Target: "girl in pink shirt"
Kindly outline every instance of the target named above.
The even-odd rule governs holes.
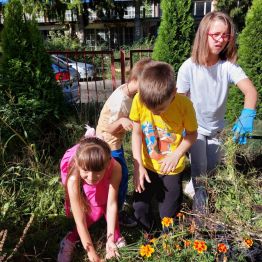
[[[66,151],[63,157],[60,165],[62,182],[65,187],[66,195],[66,213],[69,214],[70,208],[76,224],[76,228],[65,236],[60,245],[60,251],[58,255],[58,261],[68,262],[72,260],[72,256],[75,244],[80,237],[83,246],[86,251],[90,261],[100,262],[104,260],[99,257],[94,248],[88,229],[96,221],[103,215],[107,218],[107,232],[106,255],[106,259],[118,256],[117,248],[125,246],[125,241],[120,233],[117,216],[118,212],[117,202],[118,196],[118,190],[121,179],[121,165],[111,157],[111,151],[107,143],[96,137],[85,137],[80,140],[78,144]]]

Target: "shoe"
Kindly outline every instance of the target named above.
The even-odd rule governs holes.
[[[137,222],[125,212],[123,211],[122,210],[119,214],[119,223],[122,227],[123,226],[130,228],[137,226]]]
[[[126,241],[124,237],[119,237],[121,238],[118,238],[115,244],[116,244],[117,248],[122,248],[126,246],[126,244],[127,246]]]
[[[72,261],[72,257],[75,246],[75,243],[71,242],[68,238],[67,240],[68,235],[72,232],[69,232],[64,238],[61,242],[60,244],[60,248],[57,260],[59,262],[70,262]]]
[[[186,195],[192,199],[193,199],[193,198],[195,194],[195,192],[192,179],[186,184],[186,185],[183,191],[185,195]]]

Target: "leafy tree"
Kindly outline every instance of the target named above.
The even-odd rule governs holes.
[[[31,144],[36,144],[40,141],[44,141],[43,137],[47,137],[47,134],[51,131],[55,131],[55,124],[62,114],[63,106],[63,97],[61,88],[57,86],[51,67],[50,57],[45,51],[42,38],[35,21],[27,20],[23,12],[23,8],[19,0],[12,0],[5,6],[5,13],[4,28],[2,34],[3,59],[2,64],[2,82],[0,86],[0,91],[5,103],[0,105],[1,117],[0,128],[9,127],[3,133],[6,139],[15,132],[25,137],[26,141]]]
[[[245,25],[245,17],[248,10],[252,3],[252,0],[243,0],[239,1],[233,0],[218,0],[215,6],[218,11],[222,11],[228,13],[229,15],[233,20],[236,26],[237,30],[237,31],[241,32]]]
[[[191,15],[191,11],[192,5],[191,0],[177,0],[173,1],[165,0],[161,0],[162,17],[161,22],[158,34],[154,48],[153,53],[153,59],[158,60],[164,61],[170,64],[174,67],[175,72],[177,72],[180,66],[188,57],[190,53],[191,46],[194,30],[193,32],[194,21]]]
[[[261,99],[262,95],[262,74],[261,70],[262,66],[262,37],[261,39],[262,31],[262,0],[253,0],[252,6],[247,14],[246,21],[246,26],[243,30],[239,37],[239,63],[253,82],[256,87],[257,87],[260,99]],[[262,108],[260,107],[258,111],[259,118],[262,119]]]

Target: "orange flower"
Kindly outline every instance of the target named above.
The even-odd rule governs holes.
[[[253,240],[251,239],[244,239],[245,246],[246,245],[249,249],[252,245],[253,247]]]
[[[228,250],[227,246],[223,243],[219,243],[217,246],[217,249],[219,253],[226,253]]]
[[[191,245],[191,241],[189,240],[183,240],[185,248],[189,247]]]
[[[184,214],[180,212],[178,213],[177,213],[176,217],[181,218],[179,217],[184,217]]]
[[[149,245],[141,245],[140,248],[140,254],[143,258],[143,256],[150,257],[151,257],[152,253],[154,253],[155,249],[154,251],[154,248]]]
[[[168,227],[172,225],[173,225],[173,218],[165,217],[161,220],[163,221],[161,222],[163,227]]]
[[[180,245],[179,244],[175,244],[175,248],[178,250],[181,250],[182,249]]]
[[[207,250],[207,246],[205,242],[206,241],[195,240],[194,243],[193,248],[199,253],[204,253],[202,252]]]

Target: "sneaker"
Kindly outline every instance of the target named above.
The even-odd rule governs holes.
[[[193,198],[195,194],[195,192],[192,179],[186,184],[186,185],[183,191],[185,195],[186,195],[192,199],[193,199]]]
[[[128,215],[125,211],[121,211],[119,214],[119,223],[122,227],[123,226],[131,228],[137,226],[137,223],[132,217],[128,216]]]
[[[75,247],[75,243],[72,242],[68,239],[67,238],[68,234],[72,233],[71,232],[69,233],[67,234],[61,242],[60,244],[60,248],[57,260],[59,262],[71,262],[73,253]]]
[[[117,248],[122,248],[126,246],[126,244],[127,246],[126,241],[124,237],[119,237],[121,238],[118,238],[115,244],[116,244]]]

